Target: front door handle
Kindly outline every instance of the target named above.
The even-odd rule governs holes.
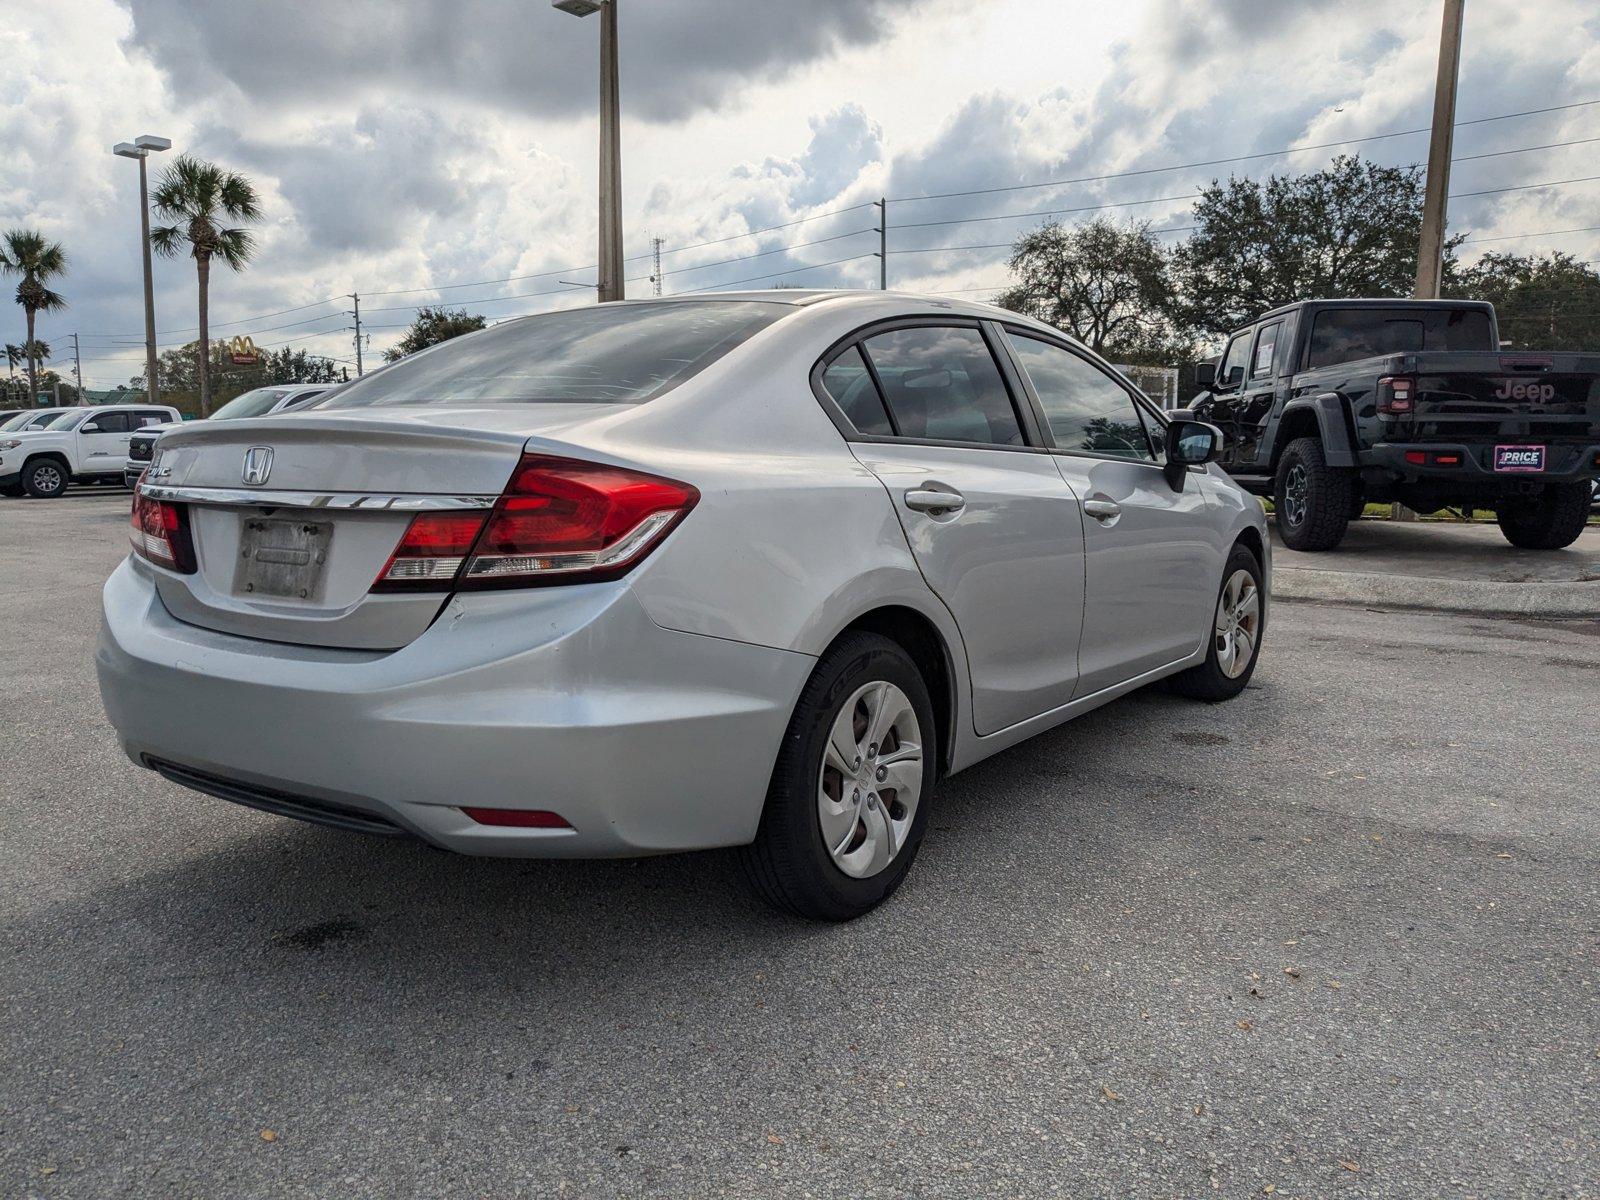
[[[925,489],[911,489],[904,493],[904,502],[909,509],[926,513],[957,512],[965,507],[965,499],[959,492]]]
[[[1121,509],[1119,504],[1110,500],[1090,499],[1083,502],[1083,510],[1090,516],[1102,521],[1108,521],[1120,515]]]

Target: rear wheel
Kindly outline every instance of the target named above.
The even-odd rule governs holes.
[[[867,913],[896,890],[908,872],[924,832],[936,761],[935,723],[927,689],[918,669],[899,645],[875,634],[851,633],[823,655],[801,695],[780,749],[756,840],[740,851],[741,866],[756,893],[775,907],[810,919],[844,921]]]
[[[1297,551],[1316,551],[1334,549],[1342,539],[1351,518],[1357,482],[1353,471],[1327,467],[1321,443],[1313,436],[1291,441],[1284,451],[1275,480],[1274,499],[1278,532],[1285,546]]]
[[[59,461],[52,459],[41,459],[25,465],[22,475],[22,486],[29,496],[36,498],[54,498],[65,492],[68,482],[67,470]]]
[[[1246,688],[1255,670],[1264,624],[1263,579],[1259,562],[1246,546],[1236,545],[1228,557],[1215,610],[1210,645],[1204,662],[1173,677],[1170,682],[1174,691],[1190,698],[1214,703],[1234,698]]]
[[[1587,482],[1547,485],[1542,496],[1522,498],[1502,503],[1496,510],[1497,521],[1506,539],[1517,547],[1540,550],[1562,549],[1576,541],[1586,527],[1590,505],[1590,487]]]

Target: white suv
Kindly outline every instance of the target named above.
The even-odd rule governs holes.
[[[70,482],[121,482],[125,470],[130,438],[134,429],[179,420],[179,412],[173,407],[145,405],[115,405],[67,409],[42,428],[0,437],[0,494],[11,496],[29,495],[38,498],[53,498],[64,492]]]

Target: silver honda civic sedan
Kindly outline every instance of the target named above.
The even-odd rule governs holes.
[[[1222,436],[1214,427],[1158,410],[1113,369],[1056,329],[990,306],[893,293],[779,291],[616,303],[510,321],[424,351],[290,415],[187,426],[166,435],[133,500],[131,554],[106,583],[97,665],[105,707],[131,759],[189,788],[274,813],[491,856],[617,856],[734,846],[763,898],[809,918],[849,919],[877,905],[903,881],[926,830],[934,786],[941,778],[1157,679],[1205,702],[1234,697],[1249,683],[1266,623],[1269,555],[1262,507],[1212,465]]]

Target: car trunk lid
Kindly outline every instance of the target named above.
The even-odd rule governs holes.
[[[180,620],[215,630],[271,641],[365,649],[399,649],[427,629],[447,596],[442,590],[372,595],[372,586],[417,513],[489,509],[510,478],[530,437],[546,445],[580,426],[616,412],[619,406],[546,404],[463,408],[405,408],[374,415],[319,411],[183,428],[163,438],[144,485],[149,493],[182,505],[197,569],[189,575],[157,570],[157,586],[165,606]]]

